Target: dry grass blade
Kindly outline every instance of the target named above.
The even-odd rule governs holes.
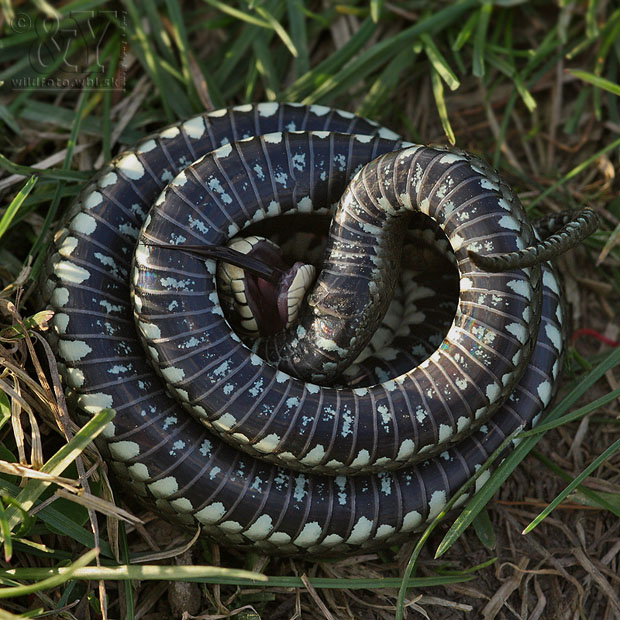
[[[129,523],[135,524],[142,523],[142,520],[131,513],[95,495],[70,486],[66,488],[70,493],[61,489],[56,492],[57,497],[66,499],[83,506],[90,510],[122,520]],[[54,484],[59,484],[57,480],[53,480]],[[77,481],[73,481],[75,486]],[[36,514],[35,510],[32,514]]]
[[[618,595],[618,576],[614,575],[616,583],[613,587],[597,567],[588,556],[581,547],[572,550],[573,554],[599,588],[604,592],[616,616],[620,616],[620,599]]]
[[[155,562],[176,557],[185,553],[191,549],[198,539],[201,533],[201,529],[197,529],[191,539],[186,543],[176,548],[168,549],[155,553],[148,553],[140,556],[140,561],[144,563],[149,562]]]
[[[23,465],[16,463],[12,463],[0,460],[0,472],[9,475],[18,476],[24,478],[36,479],[45,481],[75,492],[79,483],[69,478],[64,478],[60,476],[49,474],[37,470],[28,465]]]
[[[325,605],[314,588],[309,581],[306,575],[302,573],[301,579],[305,587],[315,603],[321,612],[324,616],[326,620],[335,620],[334,617]]]
[[[503,583],[492,598],[483,609],[480,616],[486,620],[492,620],[496,618],[510,596],[520,585],[525,575],[523,570],[527,568],[529,562],[528,558],[523,558],[518,565],[518,570],[515,571],[514,575]]]

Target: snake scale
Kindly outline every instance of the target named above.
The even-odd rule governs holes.
[[[513,430],[533,423],[552,399],[564,352],[565,327],[559,278],[544,256],[524,267],[523,256],[543,248],[516,197],[495,172],[478,159],[462,153],[404,143],[390,131],[351,114],[325,107],[267,103],[210,112],[171,126],[115,157],[84,189],[55,236],[44,276],[45,296],[55,313],[50,337],[57,352],[63,376],[79,411],[88,415],[110,406],[117,415],[104,431],[106,453],[117,476],[164,514],[187,525],[197,524],[218,541],[283,553],[359,550],[397,541],[435,517]],[[239,232],[273,216],[331,211],[339,200],[322,269],[298,320],[282,332],[260,338],[252,349],[231,329],[217,294],[215,260],[176,250],[191,245],[221,247]],[[400,243],[411,210],[435,221],[451,245],[458,268],[458,305],[446,332],[414,368],[406,355],[360,387],[328,386],[359,354],[369,338],[361,336],[379,325],[398,275],[393,246]],[[498,272],[477,265],[490,255],[517,256]],[[432,315],[435,304],[431,285],[414,289],[422,307]]]

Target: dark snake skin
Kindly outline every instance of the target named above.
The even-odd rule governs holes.
[[[198,523],[218,541],[239,545],[251,544],[269,552],[318,552],[353,550],[399,540],[435,516],[513,430],[533,423],[551,400],[562,360],[565,337],[560,285],[548,262],[497,273],[480,270],[467,252],[494,255],[521,251],[538,242],[517,198],[490,167],[466,154],[405,144],[389,131],[350,114],[323,107],[272,103],[240,106],[205,114],[167,128],[114,159],[84,190],[56,235],[45,278],[47,300],[55,312],[53,342],[63,366],[63,378],[86,415],[111,406],[117,415],[104,433],[112,469],[155,507],[184,524]],[[261,354],[285,365],[276,371],[242,343],[223,316],[215,283],[215,263],[152,244],[222,244],[252,223],[278,214],[331,209],[356,173],[334,219],[328,257],[310,298],[309,309],[287,337],[277,336],[259,344]],[[413,369],[361,389],[320,386],[365,346],[360,331],[378,325],[398,272],[391,248],[401,233],[404,212],[420,210],[440,224],[455,252],[461,284],[457,313],[437,351]],[[353,289],[344,284],[355,273]]]

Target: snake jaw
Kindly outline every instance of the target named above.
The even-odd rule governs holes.
[[[305,296],[314,281],[316,270],[314,266],[300,262],[296,262],[288,268],[278,246],[264,237],[253,236],[234,240],[227,246],[279,270],[283,273],[277,282],[271,282],[241,267],[222,262],[218,270],[221,282],[220,291],[239,318],[239,327],[251,338],[273,335],[291,326],[297,319]]]
[[[279,292],[277,304],[280,318],[286,322],[283,328],[289,328],[294,324],[298,317],[302,307],[304,298],[315,280],[316,273],[316,269],[313,265],[300,262],[296,262],[293,266],[282,279],[279,288]]]

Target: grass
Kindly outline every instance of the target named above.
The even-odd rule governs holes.
[[[421,0],[311,3],[298,0],[124,2],[118,5],[96,0],[76,0],[55,7],[42,0],[14,5],[0,1],[0,280],[0,430],[0,526],[3,548],[0,619],[54,613],[57,617],[168,618],[187,612],[242,618],[532,617],[620,617],[619,562],[618,350],[603,343],[617,340],[620,287],[619,111],[620,9],[599,0],[571,3],[460,0],[439,5]],[[86,179],[116,152],[163,125],[209,108],[268,100],[328,104],[366,115],[418,142],[452,144],[483,156],[502,172],[534,215],[587,204],[598,211],[604,225],[584,246],[561,260],[577,337],[571,346],[562,393],[544,423],[519,437],[519,445],[461,511],[440,515],[425,534],[404,546],[345,560],[313,563],[234,552],[178,531],[130,503],[137,517],[109,503],[112,491],[99,455],[89,444],[112,414],[104,411],[79,430],[68,417],[52,355],[37,331],[50,319],[36,303],[36,284],[54,224]],[[94,70],[116,88],[69,85],[71,63]],[[43,21],[63,44],[61,55],[39,38]],[[75,29],[81,36],[61,36]]]

